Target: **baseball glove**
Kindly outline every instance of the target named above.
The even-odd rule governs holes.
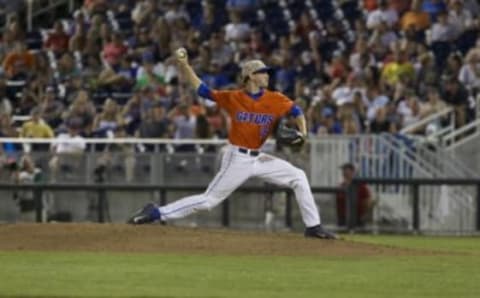
[[[277,127],[275,135],[277,142],[278,143],[282,145],[293,146],[302,146],[305,141],[305,136],[298,130],[294,128],[289,127],[288,128],[286,119],[281,119]]]

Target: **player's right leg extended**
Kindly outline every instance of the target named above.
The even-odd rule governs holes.
[[[200,210],[209,210],[216,206],[229,196],[232,192],[247,180],[251,176],[253,166],[254,158],[238,152],[236,147],[230,146],[222,158],[222,162],[220,170],[215,177],[210,183],[206,191],[202,194],[185,197],[162,207],[159,207],[152,203],[147,204],[144,208],[140,210],[130,218],[128,222],[134,224],[141,224],[153,222],[157,220],[166,221],[185,217]]]

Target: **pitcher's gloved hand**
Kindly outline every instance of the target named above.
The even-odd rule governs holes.
[[[301,146],[304,144],[306,136],[298,130],[294,128],[288,127],[286,124],[286,122],[283,118],[279,123],[276,130],[275,137],[278,143],[283,144],[281,145],[296,146]]]

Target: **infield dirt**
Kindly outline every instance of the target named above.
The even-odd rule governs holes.
[[[421,250],[407,249],[378,245],[374,245],[345,240],[329,240],[305,239],[301,234],[287,233],[270,233],[237,231],[228,229],[200,229],[173,227],[157,225],[135,226],[120,224],[5,224],[0,226],[0,250],[7,251],[75,251],[98,252],[158,253],[216,255],[241,255],[310,256],[345,256],[412,255],[434,255],[443,253]]]

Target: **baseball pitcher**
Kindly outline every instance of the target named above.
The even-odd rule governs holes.
[[[199,96],[213,100],[230,115],[232,121],[229,133],[229,143],[228,148],[222,159],[221,168],[204,193],[186,197],[165,206],[159,207],[153,203],[149,203],[130,218],[128,223],[137,224],[150,223],[159,220],[166,221],[185,217],[197,211],[212,209],[224,200],[250,177],[255,177],[269,183],[293,188],[302,218],[306,227],[304,236],[325,239],[336,239],[335,235],[327,231],[322,227],[318,210],[311,191],[306,175],[304,171],[279,158],[263,153],[259,150],[273,130],[279,119],[287,115],[291,115],[295,118],[298,129],[292,136],[291,131],[287,134],[291,144],[302,144],[307,133],[306,122],[302,110],[283,94],[267,90],[269,79],[269,69],[261,60],[252,60],[243,64],[241,71],[241,77],[244,85],[243,89],[226,91],[212,90],[201,81],[189,64],[187,52],[184,48],[180,48],[175,53],[178,66],[184,77],[197,91]]]

